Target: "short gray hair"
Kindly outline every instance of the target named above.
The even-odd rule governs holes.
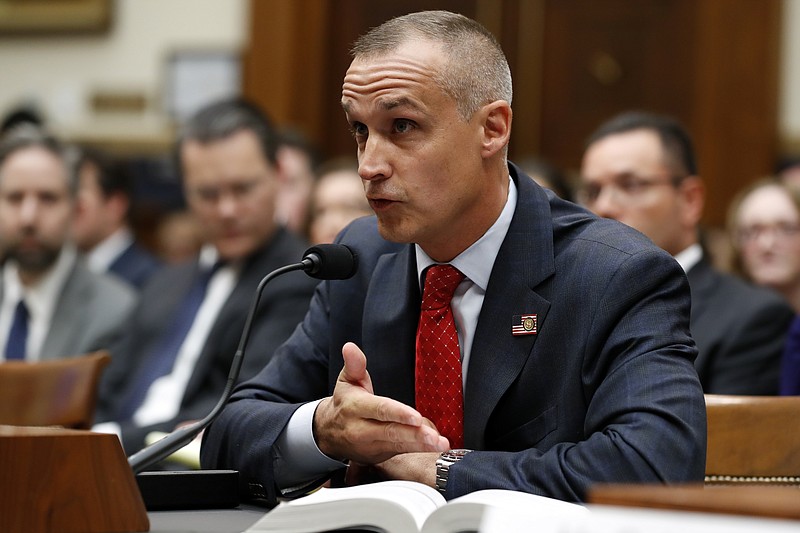
[[[9,157],[18,151],[29,148],[41,148],[58,158],[63,164],[67,181],[68,190],[71,196],[76,196],[78,188],[78,179],[76,166],[78,157],[77,151],[72,147],[65,145],[54,136],[33,124],[25,123],[10,129],[0,140],[0,168]]]
[[[417,37],[440,43],[449,60],[443,70],[439,72],[436,81],[446,93],[456,101],[458,111],[463,120],[467,120],[482,106],[497,100],[504,100],[511,104],[513,91],[510,69],[504,53],[496,39],[487,29],[477,22],[462,15],[446,11],[423,11],[394,18],[370,30],[356,41],[351,50],[353,58],[368,58],[382,55]]]

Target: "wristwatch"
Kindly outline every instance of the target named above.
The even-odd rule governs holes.
[[[449,474],[450,466],[459,461],[467,454],[473,450],[465,449],[452,449],[448,451],[442,452],[436,462],[436,488],[441,494],[445,495]]]

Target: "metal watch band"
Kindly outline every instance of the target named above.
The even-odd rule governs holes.
[[[473,450],[465,449],[453,449],[441,453],[436,462],[436,487],[439,492],[444,495],[446,493],[446,489],[449,476],[449,470],[451,465],[461,460],[466,454],[471,452]]]

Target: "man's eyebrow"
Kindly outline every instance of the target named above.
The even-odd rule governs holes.
[[[412,99],[405,97],[399,97],[395,98],[390,98],[382,100],[379,103],[380,107],[386,111],[401,107],[408,107],[417,110],[422,110],[422,107]],[[345,113],[349,113],[352,108],[352,103],[348,100],[344,100],[340,103]]]
[[[399,97],[395,98],[391,98],[380,101],[380,106],[385,110],[391,110],[400,107],[408,107],[418,110],[422,109],[416,102],[406,97]]]

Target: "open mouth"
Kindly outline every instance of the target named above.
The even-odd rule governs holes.
[[[369,199],[369,203],[373,210],[377,212],[378,211],[384,210],[395,203],[395,201],[386,199],[374,198],[376,199]]]

